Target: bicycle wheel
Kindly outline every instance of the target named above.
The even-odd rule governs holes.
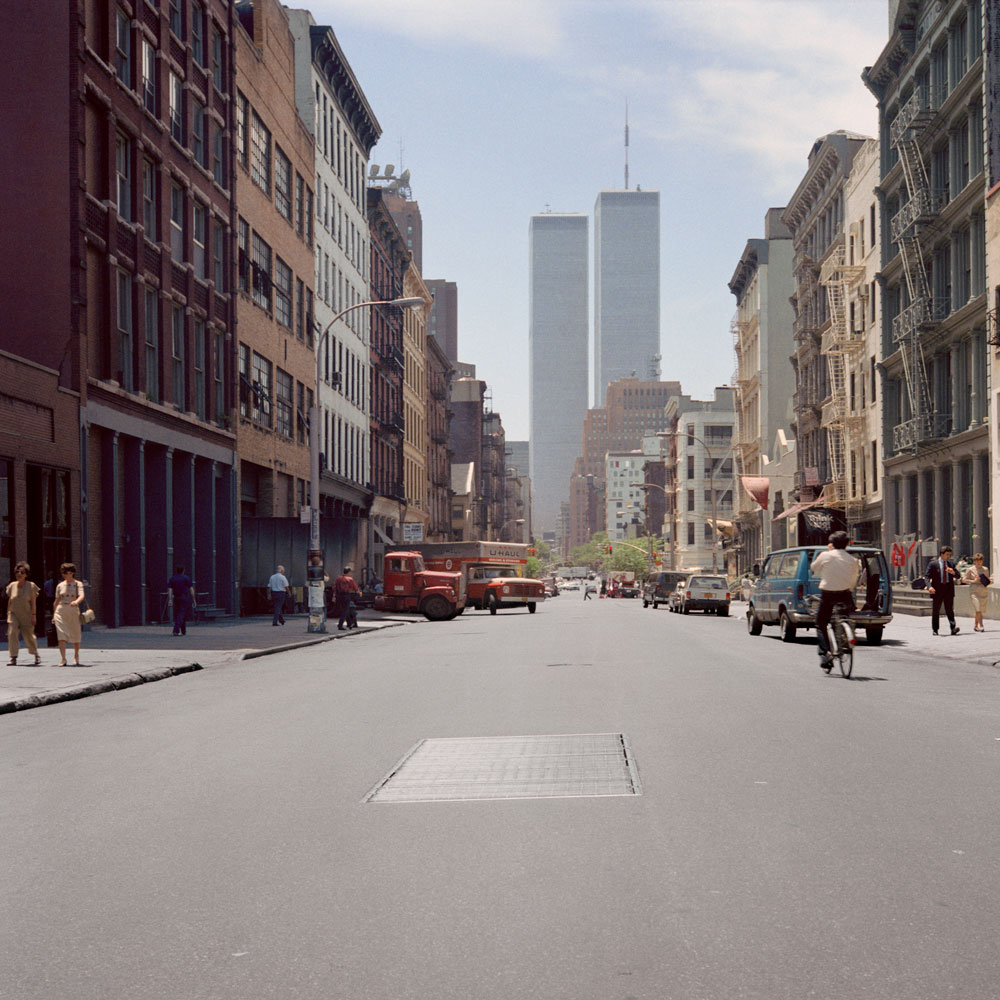
[[[842,621],[838,621],[834,627],[834,639],[837,650],[837,658],[841,674],[845,678],[850,678],[853,667],[853,646],[850,640],[849,631]]]

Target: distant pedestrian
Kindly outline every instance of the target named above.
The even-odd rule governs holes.
[[[273,613],[272,626],[276,627],[285,624],[285,620],[282,614],[289,587],[289,582],[285,575],[285,569],[284,565],[278,565],[274,574],[269,578],[268,587],[272,603]]]
[[[351,575],[353,569],[348,565],[333,583],[334,597],[334,612],[339,617],[338,630],[342,630],[357,627],[357,619],[352,606],[352,594],[359,592],[358,585]]]
[[[989,575],[988,568],[983,564],[984,557],[982,553],[976,553],[973,557],[973,561],[963,574],[961,582],[970,586],[970,596],[975,616],[974,631],[985,632],[983,616],[988,600],[988,587],[993,582]]]
[[[186,574],[184,566],[177,564],[173,575],[168,582],[169,602],[173,610],[174,625],[173,630],[173,635],[186,635],[186,623],[192,611],[196,606],[196,600],[193,582],[190,576]]]
[[[588,600],[592,599],[592,595],[595,590],[594,586],[589,583],[584,586],[584,600]]]
[[[932,612],[931,621],[933,635],[939,635],[940,612],[943,605],[953,635],[959,634],[960,630],[955,621],[954,608],[955,584],[958,577],[956,567],[951,560],[952,548],[944,545],[940,550],[939,558],[931,561],[926,573],[926,584],[928,592],[932,597]]]
[[[37,614],[37,597],[41,591],[37,585],[28,579],[30,568],[26,562],[20,560],[15,567],[15,580],[6,587],[8,601],[7,618],[8,628],[9,658],[8,665],[16,665],[19,648],[19,634],[23,637],[36,665],[41,664],[35,633]]]
[[[61,661],[59,666],[66,666],[66,651],[67,643],[73,643],[75,665],[79,666],[79,653],[82,635],[80,606],[85,598],[85,591],[82,583],[75,578],[76,566],[71,563],[63,563],[59,569],[64,579],[56,587],[53,619],[59,646]]]
[[[741,591],[741,597],[744,602],[748,602],[752,588],[752,581],[749,575],[746,572],[742,578],[740,587]]]

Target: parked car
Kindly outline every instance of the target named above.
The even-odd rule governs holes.
[[[692,574],[683,583],[678,585],[678,609],[682,614],[687,614],[694,610],[725,616],[729,616],[730,596],[727,577],[704,574]]]
[[[819,593],[819,579],[810,573],[811,562],[826,547],[808,546],[774,551],[765,561],[750,598],[747,613],[747,627],[750,635],[759,636],[764,625],[778,625],[784,642],[794,641],[798,628],[814,628],[815,622],[813,610],[805,603],[808,596]],[[849,546],[847,550],[862,562],[862,571],[855,593],[855,603],[860,607],[851,617],[856,628],[864,628],[869,643],[876,645],[881,642],[885,625],[892,621],[892,592],[887,561],[881,549],[871,546]]]
[[[668,610],[675,613],[680,612],[687,581],[686,575],[676,583],[668,598]]]
[[[633,584],[624,584],[618,588],[618,596],[622,598],[636,598],[639,596],[640,592],[639,588]]]
[[[661,604],[666,604],[669,608],[672,595],[678,583],[686,580],[687,574],[677,571],[662,571],[650,575],[643,587],[642,595],[644,608],[652,604],[655,610]]]

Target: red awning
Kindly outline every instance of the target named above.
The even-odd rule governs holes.
[[[796,514],[807,509],[820,505],[820,500],[811,500],[813,501],[802,502],[793,504],[781,513],[776,515],[772,520],[780,520]]]
[[[741,482],[748,495],[764,510],[768,510],[769,494],[769,477],[741,476]]]

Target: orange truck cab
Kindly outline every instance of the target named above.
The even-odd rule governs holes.
[[[535,613],[538,603],[545,601],[545,589],[543,581],[522,576],[530,548],[528,544],[485,541],[433,542],[419,544],[413,547],[420,551],[428,568],[449,572],[456,571],[462,574],[467,607],[479,610],[487,609],[494,615],[501,608],[527,607],[529,613]]]
[[[461,613],[465,606],[465,594],[461,573],[428,570],[420,552],[410,550],[389,552],[385,555],[383,593],[375,598],[375,609],[382,611],[412,612],[422,614],[431,621],[448,620]]]

